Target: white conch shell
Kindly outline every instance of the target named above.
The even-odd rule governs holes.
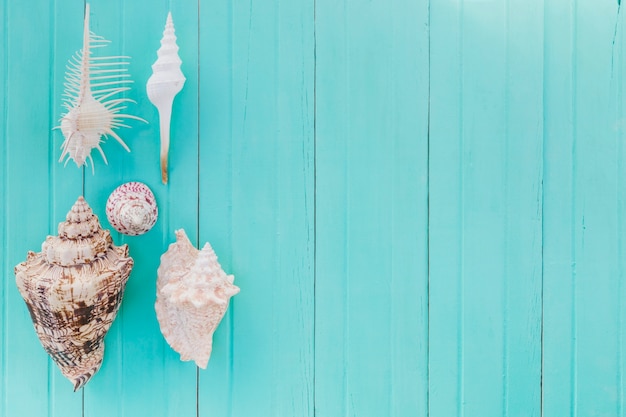
[[[155,307],[161,331],[171,347],[180,354],[183,361],[194,360],[197,366],[205,370],[212,350],[212,340],[213,334],[224,315],[231,297],[241,290],[233,284],[234,276],[225,274],[218,262],[216,255],[208,242],[200,251],[191,244],[183,229],[176,231],[176,240],[161,257],[161,263],[158,269],[157,296]]]
[[[158,58],[152,66],[153,73],[147,82],[147,94],[150,100],[158,108],[160,123],[160,142],[161,140],[160,157],[162,181],[165,185],[168,180],[168,154],[170,138],[170,125],[173,101],[175,96],[181,91],[186,80],[185,76],[180,69],[182,62],[178,54],[179,47],[177,46],[174,26],[171,13],[168,13],[165,27],[161,41],[161,46],[157,52]]]
[[[29,252],[26,261],[17,265],[15,269],[17,286],[28,308],[37,334],[44,348],[77,390],[87,383],[101,366],[104,352],[104,338],[112,323],[120,306],[125,286],[133,266],[133,260],[128,255],[128,245],[114,246],[109,231],[101,228],[99,221],[83,198],[79,197],[67,215],[66,221],[59,224],[58,236],[47,236],[40,253]]]
[[[151,229],[157,221],[158,215],[158,209],[155,197],[151,190],[144,184],[140,182],[129,182],[119,186],[112,192],[107,201],[106,208],[106,214],[110,223],[115,229],[121,233],[132,236],[142,235]]]
[[[105,47],[110,41],[89,32],[89,4],[86,4],[83,39],[83,48],[69,61],[66,76],[64,105],[68,111],[62,116],[60,127],[65,138],[61,147],[62,153],[59,161],[73,159],[79,167],[86,164],[86,159],[90,160],[93,169],[93,160],[90,152],[94,147],[100,152],[105,163],[108,163],[100,145],[106,136],[114,137],[129,153],[129,148],[113,129],[130,126],[123,124],[122,119],[144,120],[136,116],[119,113],[126,108],[124,102],[135,102],[127,98],[113,98],[131,88],[125,85],[132,83],[126,69],[119,66],[128,65],[127,56],[99,57],[92,57],[92,48]]]

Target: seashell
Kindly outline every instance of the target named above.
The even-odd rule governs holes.
[[[134,236],[141,235],[149,231],[156,223],[158,216],[158,210],[154,194],[146,185],[140,182],[129,182],[119,186],[112,192],[107,201],[106,208],[106,215],[111,225],[119,232],[127,235]]]
[[[205,370],[212,350],[212,340],[213,334],[226,311],[230,298],[241,290],[233,284],[234,276],[225,274],[218,262],[217,256],[208,242],[200,251],[192,245],[183,229],[176,231],[176,240],[161,257],[161,262],[158,270],[156,311],[161,330],[168,344],[181,355],[183,361],[194,360],[197,366]]]
[[[130,127],[123,123],[123,119],[146,121],[136,116],[119,113],[126,108],[125,103],[134,101],[127,98],[116,98],[119,94],[129,90],[128,84],[132,83],[124,66],[129,64],[127,56],[97,57],[92,56],[92,49],[106,46],[110,41],[89,32],[89,3],[85,11],[83,46],[68,63],[66,76],[64,105],[68,111],[62,116],[60,126],[65,139],[61,147],[62,153],[59,162],[67,158],[65,164],[72,158],[78,167],[86,164],[86,159],[90,160],[93,169],[92,149],[97,148],[106,164],[107,159],[100,145],[106,136],[114,137],[129,153],[130,150],[123,140],[113,130],[121,127]]]
[[[58,236],[48,236],[42,245],[42,251],[38,253],[30,251],[25,262],[18,264],[15,268],[17,286],[28,308],[37,334],[45,350],[59,367],[63,375],[73,383],[75,391],[85,385],[101,366],[104,352],[104,338],[118,311],[126,284],[134,262],[128,255],[128,245],[114,246],[109,231],[102,229],[98,219],[83,198],[79,197],[64,221],[58,225]]]
[[[168,13],[165,27],[161,41],[161,46],[157,52],[158,58],[152,66],[153,73],[147,81],[147,94],[151,102],[157,107],[160,121],[160,159],[161,167],[162,181],[165,185],[168,180],[168,154],[170,138],[170,124],[172,108],[174,98],[182,89],[186,79],[180,68],[182,63],[178,53],[179,47],[177,46],[174,26],[171,13]]]

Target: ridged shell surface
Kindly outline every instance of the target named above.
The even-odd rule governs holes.
[[[170,123],[174,98],[182,89],[186,80],[181,70],[182,62],[178,53],[179,48],[176,42],[175,29],[171,14],[168,13],[160,47],[157,52],[158,57],[152,66],[153,72],[146,84],[148,99],[158,108],[160,123],[160,156],[162,180],[164,184],[168,182],[168,157],[170,137]]]
[[[126,284],[134,262],[128,255],[128,245],[114,246],[109,231],[101,228],[99,221],[83,198],[79,197],[67,215],[66,221],[59,224],[58,236],[48,236],[42,245],[42,252],[29,252],[26,261],[17,265],[15,269],[17,286],[28,308],[37,334],[45,350],[59,367],[63,375],[69,379],[77,390],[86,384],[101,366],[104,352],[104,338],[118,311]]]
[[[158,217],[158,209],[154,195],[147,185],[140,182],[129,182],[119,186],[112,192],[107,201],[106,208],[106,212],[107,218],[112,226],[121,233],[132,236],[142,235],[150,230],[156,222]]]
[[[127,86],[132,82],[126,68],[128,57],[123,56],[103,57],[92,56],[93,49],[107,46],[109,41],[90,32],[89,27],[89,5],[87,2],[85,12],[83,36],[83,46],[68,63],[66,75],[64,107],[68,110],[61,118],[60,128],[65,139],[61,147],[62,151],[60,161],[73,159],[78,167],[85,165],[89,159],[94,170],[91,151],[97,148],[106,164],[107,160],[101,145],[106,137],[111,137],[118,141],[126,150],[131,151],[115,130],[121,127],[129,127],[123,123],[127,119],[144,120],[136,116],[122,113],[130,99],[120,96],[131,88]]]
[[[230,298],[241,290],[233,284],[234,276],[225,273],[218,262],[217,256],[208,242],[200,251],[192,245],[183,229],[176,231],[176,240],[161,257],[161,263],[158,269],[157,296],[155,308],[162,333],[170,346],[179,353],[183,361],[193,360],[201,368],[206,368],[211,354],[213,334],[226,312]]]

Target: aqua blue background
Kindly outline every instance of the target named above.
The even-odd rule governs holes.
[[[58,130],[66,60],[81,46],[83,0],[2,0],[0,10],[0,417],[202,416],[207,417],[561,417],[626,416],[626,242],[626,172],[625,17],[614,0],[92,0],[92,30],[112,41],[107,53],[131,55],[133,113],[150,121],[119,132],[133,150],[129,154],[111,139],[104,146],[109,166],[95,154],[95,174],[58,163],[62,138]],[[127,243],[136,262],[118,317],[107,337],[104,366],[83,391],[75,393],[40,346],[14,282],[13,267],[50,234],[82,193],[108,229],[103,207],[110,192],[122,182],[140,179],[154,190],[162,213],[154,229],[140,238],[113,234],[117,244]],[[240,289],[216,335],[212,358],[206,371],[179,360],[160,335],[153,307],[159,257],[181,227],[197,245],[209,240]],[[173,15],[187,82],[174,104],[169,185],[161,185],[158,162],[158,118],[144,91],[169,9]]]

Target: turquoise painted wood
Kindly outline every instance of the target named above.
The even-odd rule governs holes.
[[[92,30],[112,41],[106,52],[131,56],[133,113],[147,119],[119,132],[133,150],[129,154],[112,140],[104,144],[108,166],[95,154],[95,172],[59,164],[61,133],[50,129],[59,123],[66,60],[80,47],[85,0],[2,0],[0,8],[0,417],[200,416],[235,417],[375,417],[626,416],[625,268],[626,104],[624,97],[626,18],[615,0],[440,0],[236,0],[90,1]],[[82,391],[75,393],[40,346],[14,282],[13,267],[52,233],[78,196],[84,195],[107,228],[104,206],[109,193],[121,183],[135,180],[149,184],[159,201],[160,217],[154,229],[140,238],[113,234],[116,244],[128,244],[135,263],[119,314],[107,338],[103,367]],[[158,259],[182,227],[198,247],[209,240],[240,289],[215,336],[213,355],[206,371],[179,360],[160,334],[154,311]],[[187,82],[174,105],[169,185],[161,185],[158,161],[158,118],[144,91],[167,15],[172,10]]]
[[[316,239],[315,350],[316,416],[427,416],[428,334],[428,208],[428,5],[426,1],[393,3],[385,0],[365,1],[338,1],[317,0],[316,5],[316,128]]]

